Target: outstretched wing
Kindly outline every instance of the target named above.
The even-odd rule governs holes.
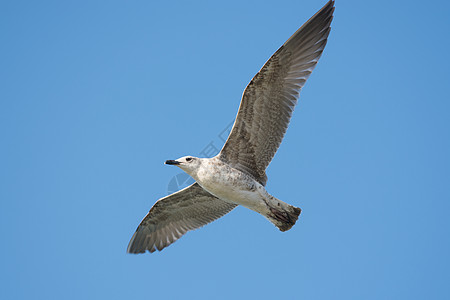
[[[325,47],[330,30],[330,25],[333,17],[334,1],[329,1],[324,7],[311,18],[286,41],[265,64],[249,83],[244,92],[236,119],[227,141],[218,156],[223,161],[240,170],[249,174],[262,184],[265,185],[267,178],[265,171],[277,150],[284,136],[301,89],[315,67]]]
[[[127,250],[128,253],[143,253],[147,250],[151,252],[158,250],[160,251],[174,242],[187,232],[203,226],[221,217],[229,212],[237,206],[219,199],[206,191],[196,183],[190,186],[177,192],[158,200],[150,210],[146,217],[142,221],[135,232],[130,241]]]

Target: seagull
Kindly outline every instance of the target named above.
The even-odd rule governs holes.
[[[265,188],[267,180],[266,169],[280,145],[288,126],[301,89],[315,67],[326,45],[334,10],[334,1],[331,0],[290,37],[270,58],[253,78],[245,89],[235,121],[228,138],[218,155],[211,158],[199,158],[192,156],[185,156],[175,160],[167,160],[164,164],[177,166],[193,178],[195,183],[179,191],[158,200],[143,219],[130,241],[127,249],[127,253],[140,253],[160,251],[176,241],[187,232],[201,227],[225,215],[239,205],[246,207],[262,215],[275,225],[281,231],[287,231],[295,224],[302,210],[288,204],[269,194]]]

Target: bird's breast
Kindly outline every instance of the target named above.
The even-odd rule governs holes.
[[[263,188],[261,185],[248,175],[227,165],[220,165],[222,166],[207,167],[202,169],[197,172],[196,181],[206,190],[215,196],[225,201],[233,203],[245,205],[246,201],[253,201],[259,197],[258,189]]]

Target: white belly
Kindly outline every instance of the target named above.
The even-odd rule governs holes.
[[[201,171],[197,173],[196,180],[205,190],[222,200],[232,203],[242,205],[253,210],[261,212],[267,208],[264,199],[264,197],[267,193],[262,185],[251,178],[247,175],[239,171],[233,169],[231,173],[229,167],[222,170],[216,170],[213,172],[207,172],[211,170],[207,170]]]

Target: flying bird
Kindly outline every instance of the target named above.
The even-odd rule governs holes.
[[[187,232],[203,226],[223,216],[240,204],[261,214],[282,231],[288,231],[296,222],[302,210],[278,199],[268,193],[265,188],[267,177],[265,171],[280,145],[288,126],[301,89],[315,67],[326,45],[334,10],[334,1],[331,0],[288,39],[270,58],[248,84],[243,94],[240,106],[233,126],[228,138],[219,154],[211,158],[199,158],[192,156],[185,156],[175,160],[167,160],[165,164],[177,166],[191,176],[196,182],[188,187],[158,200],[143,219],[130,241],[127,249],[127,253],[139,253],[160,251],[174,242]]]

